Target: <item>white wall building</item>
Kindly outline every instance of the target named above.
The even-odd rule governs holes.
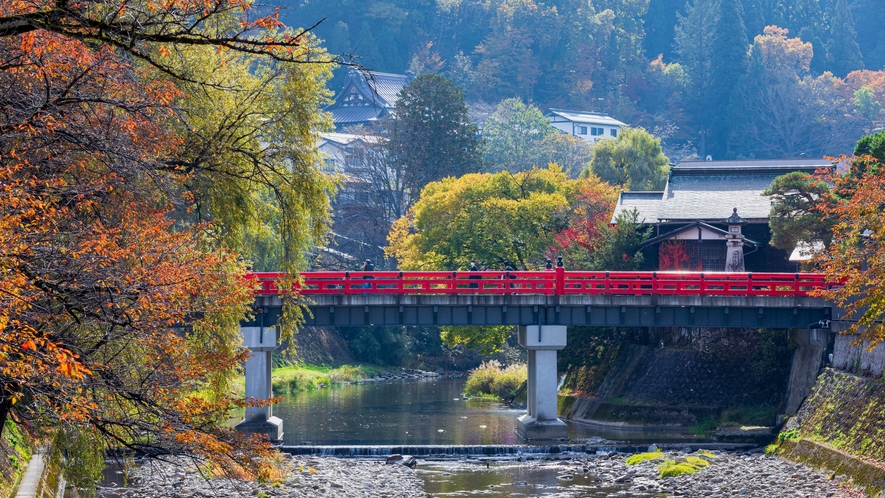
[[[615,138],[619,130],[628,125],[602,113],[556,109],[550,109],[545,115],[549,119],[552,126],[562,131],[592,143],[605,138]]]

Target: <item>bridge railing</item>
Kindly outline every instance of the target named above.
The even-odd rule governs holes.
[[[798,273],[653,272],[566,271],[558,269],[545,271],[494,271],[472,272],[412,271],[335,272],[323,271],[301,273],[301,282],[296,281],[291,288],[296,292],[307,295],[360,295],[364,294],[413,295],[680,295],[715,296],[809,296],[816,290],[832,286],[822,274]],[[246,277],[254,282],[256,295],[275,295],[287,292],[280,283],[287,281],[287,274],[271,272],[250,272]]]

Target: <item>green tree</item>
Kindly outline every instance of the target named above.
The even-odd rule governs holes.
[[[719,12],[717,17],[711,42],[711,49],[715,56],[711,61],[710,74],[710,106],[706,111],[710,116],[710,132],[707,138],[707,151],[702,151],[702,155],[712,153],[720,157],[727,157],[731,152],[728,144],[730,127],[733,121],[733,113],[730,107],[731,96],[746,68],[748,44],[746,29],[743,22],[743,10],[740,0],[719,1]]]
[[[555,232],[566,227],[578,186],[578,181],[568,179],[558,166],[515,173],[505,171],[493,174],[470,174],[457,178],[452,177],[428,184],[422,192],[410,215],[395,222],[389,237],[388,255],[396,258],[403,269],[452,270],[469,267],[470,260],[495,268],[503,268],[505,262],[509,262],[519,269],[541,268],[547,249],[553,245]]]
[[[857,40],[854,22],[847,4],[846,0],[835,0],[830,5],[828,18],[829,24],[829,37],[826,47],[827,66],[836,76],[844,77],[851,71],[863,69],[864,67],[862,55]]]
[[[829,246],[832,236],[833,220],[824,216],[815,208],[831,191],[826,182],[812,175],[801,172],[792,172],[774,179],[770,187],[761,194],[771,197],[772,205],[769,223],[772,234],[771,245],[789,252],[794,250],[800,241],[810,243],[820,241]]]
[[[643,42],[643,47],[647,58],[654,58],[658,55],[662,55],[665,60],[672,60],[673,54],[673,40],[675,36],[675,29],[678,19],[678,12],[686,4],[681,0],[650,0],[647,12],[644,18],[645,36]]]
[[[462,91],[449,79],[441,75],[424,74],[414,78],[400,93],[395,108],[395,117],[390,123],[387,133],[388,139],[386,148],[387,158],[392,168],[402,171],[402,181],[408,191],[409,202],[405,204],[406,208],[416,201],[421,190],[427,183],[450,177],[482,170],[477,129],[469,120]]]
[[[641,252],[642,243],[651,235],[651,227],[640,220],[638,210],[620,212],[611,225],[606,224],[601,226],[598,242],[594,250],[583,255],[573,255],[578,262],[585,261],[584,266],[592,270],[623,271],[638,270],[644,258]]]
[[[621,186],[629,190],[658,190],[664,187],[669,166],[669,161],[662,151],[659,140],[641,128],[622,128],[615,139],[605,139],[594,144],[590,167],[583,172],[585,176],[591,172],[602,180],[613,185]]]
[[[547,137],[560,134],[538,108],[532,105],[525,105],[520,99],[510,98],[499,103],[495,111],[485,122],[483,132],[484,141],[482,147],[483,160],[491,165],[494,169],[515,172],[527,170],[533,167],[547,167],[539,163],[542,153],[542,145]]]
[[[854,92],[854,97],[853,101],[856,113],[858,114],[868,121],[872,122],[876,120],[879,116],[882,106],[875,98],[875,93],[869,86],[864,86]]]
[[[705,142],[706,134],[711,125],[711,115],[709,111],[712,102],[711,87],[711,64],[714,57],[713,48],[713,36],[718,14],[714,0],[690,0],[685,4],[686,15],[677,14],[678,23],[675,28],[674,47],[680,64],[688,77],[688,91],[693,98],[687,99],[687,110],[692,118],[693,126],[700,137],[701,151],[705,154]]]

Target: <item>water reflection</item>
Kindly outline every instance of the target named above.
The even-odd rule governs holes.
[[[273,412],[284,421],[284,443],[290,445],[479,445],[521,444],[516,432],[516,420],[524,411],[491,401],[474,399],[466,400],[462,396],[465,379],[433,379],[416,381],[401,381],[344,386],[286,395]],[[569,422],[569,437],[573,440],[600,437],[611,440],[629,441],[638,444],[655,442],[700,441],[703,437],[685,434],[636,431],[618,431]]]
[[[397,444],[470,445],[499,444],[519,444],[514,421],[523,411],[505,406],[496,402],[475,399],[465,400],[461,394],[465,379],[437,379],[433,380],[362,384],[298,393],[286,396],[280,404],[274,407],[274,414],[284,420],[284,440],[286,444],[350,445]]]

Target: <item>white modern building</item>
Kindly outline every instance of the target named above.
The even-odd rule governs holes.
[[[605,114],[592,112],[557,109],[549,109],[545,116],[549,119],[552,126],[564,132],[592,143],[605,138],[615,138],[621,128],[628,125]]]

